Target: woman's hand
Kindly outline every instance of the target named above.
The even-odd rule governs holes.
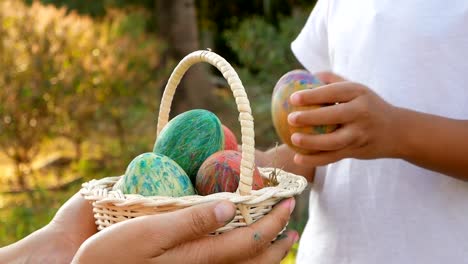
[[[70,263],[73,258],[73,263],[232,263],[278,263],[286,255],[293,243],[298,240],[298,234],[293,231],[287,232],[274,243],[270,243],[287,223],[295,204],[294,199],[287,199],[274,208],[269,214],[251,226],[234,230],[218,236],[206,236],[211,232],[231,221],[235,214],[234,204],[224,201],[195,206],[174,212],[157,215],[140,217],[116,224],[97,233],[91,206],[77,193],[64,204],[50,223],[19,242],[0,249],[0,263]]]
[[[288,117],[289,124],[293,126],[339,125],[338,130],[327,134],[313,135],[296,133],[292,135],[291,139],[294,144],[301,148],[317,151],[316,154],[306,155],[296,154],[294,159],[296,163],[312,167],[329,164],[345,158],[370,159],[384,157],[393,157],[397,154],[395,139],[390,131],[401,128],[396,127],[395,107],[386,102],[375,93],[362,84],[344,81],[344,79],[336,75],[328,73],[322,73],[317,76],[324,82],[329,84],[313,89],[296,92],[290,98],[291,104],[298,106],[330,104],[333,105],[311,110],[300,111],[291,113]]]
[[[83,244],[73,259],[73,263],[278,263],[286,255],[293,243],[298,240],[297,232],[288,232],[280,239],[273,243],[270,243],[285,226],[294,207],[294,199],[289,199],[282,202],[271,211],[268,215],[249,227],[241,228],[216,236],[205,236],[233,219],[236,209],[232,203],[225,201],[195,206],[174,212],[157,215],[140,217],[116,224],[100,232],[89,239]]]
[[[25,238],[9,246],[0,249],[0,263],[70,263],[77,250],[85,240],[97,232],[96,225],[95,226],[91,205],[86,201],[79,194],[75,194],[60,208],[51,222],[47,225],[31,234]]]

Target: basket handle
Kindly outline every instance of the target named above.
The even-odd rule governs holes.
[[[253,118],[249,101],[246,92],[238,75],[232,66],[223,58],[217,54],[208,50],[199,50],[189,54],[181,60],[172,73],[165,88],[161,101],[158,119],[157,132],[157,137],[168,122],[171,105],[176,88],[186,71],[194,64],[200,62],[206,62],[216,67],[227,81],[234,95],[239,113],[239,119],[241,127],[242,155],[240,171],[240,180],[237,191],[241,195],[250,195],[252,188],[252,180],[254,164],[254,155],[255,151]]]

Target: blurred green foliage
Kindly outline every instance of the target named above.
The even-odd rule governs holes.
[[[0,99],[2,103],[0,109],[0,147],[17,166],[18,186],[24,188],[34,183],[29,179],[21,179],[29,171],[25,170],[39,152],[37,148],[45,138],[62,136],[67,138],[76,144],[77,154],[81,154],[81,145],[84,141],[97,135],[114,136],[122,149],[129,140],[142,138],[141,134],[150,135],[154,129],[153,114],[158,104],[158,90],[162,85],[162,77],[168,73],[163,70],[156,71],[159,63],[159,56],[162,45],[155,36],[147,34],[144,29],[145,21],[148,17],[143,10],[124,13],[117,11],[109,12],[106,17],[99,21],[72,13],[66,13],[64,9],[43,6],[37,3],[28,8],[18,1],[5,0],[0,5],[1,40],[0,46]],[[125,149],[125,153],[136,153],[135,145],[129,144],[130,149]]]
[[[301,67],[290,50],[290,43],[296,37],[306,20],[308,13],[302,12],[293,16],[280,18],[278,28],[271,24],[263,17],[256,16],[242,21],[237,29],[233,30],[229,30],[224,33],[224,37],[229,40],[228,45],[235,53],[239,61],[238,70],[239,75],[246,89],[253,106],[254,116],[256,119],[255,127],[256,135],[256,140],[260,146],[273,146],[278,139],[274,130],[271,117],[271,94],[276,83],[282,75],[291,70]]]

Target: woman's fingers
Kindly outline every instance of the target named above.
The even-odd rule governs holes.
[[[81,194],[77,193],[69,199],[64,205],[62,205],[52,220],[46,227],[48,229],[53,229],[54,231],[63,233],[65,238],[73,242],[78,247],[87,239],[96,233],[97,229],[93,213],[93,209],[90,203],[83,198]]]
[[[102,241],[108,241],[108,246],[112,244],[116,248],[120,248],[125,247],[129,250],[133,250],[138,255],[145,255],[149,257],[157,256],[161,254],[166,250],[198,238],[203,237],[221,227],[233,219],[236,210],[233,203],[226,201],[221,201],[191,207],[173,212],[139,217],[122,222],[109,227],[100,232],[98,238]]]
[[[234,204],[228,201],[221,201],[212,203],[199,205],[169,213],[159,215],[155,215],[153,220],[150,215],[147,219],[143,219],[140,224],[147,226],[144,231],[154,234],[153,241],[163,248],[171,248],[183,243],[205,236],[228,223],[234,218],[236,210]]]
[[[299,240],[299,234],[295,231],[287,231],[280,236],[271,246],[264,250],[262,254],[244,263],[245,264],[267,264],[280,263],[282,259],[286,257],[294,243]]]
[[[183,263],[231,263],[252,258],[258,255],[269,246],[271,242],[285,226],[289,219],[290,214],[294,208],[295,200],[291,198],[281,202],[271,212],[255,223],[247,227],[239,228],[217,236],[207,237],[187,243],[168,251],[162,256],[156,259],[156,263]]]
[[[105,229],[89,239],[83,244],[75,257],[75,263],[93,263],[97,262],[114,263],[138,263],[142,262],[155,263],[225,263],[238,262],[253,258],[259,255],[270,246],[272,241],[285,226],[294,207],[294,199],[290,198],[280,203],[267,215],[250,226],[236,229],[218,236],[206,236],[232,220],[236,210],[233,203],[226,201],[217,202],[195,206],[173,212],[140,217],[119,223]],[[286,248],[290,244],[278,243],[277,247]],[[268,258],[276,257],[271,253],[267,253]]]

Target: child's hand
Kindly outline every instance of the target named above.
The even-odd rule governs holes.
[[[307,155],[296,154],[295,159],[296,163],[313,167],[332,163],[345,158],[351,158],[368,159],[384,157],[393,157],[395,153],[395,140],[392,136],[392,131],[401,128],[393,126],[395,118],[394,107],[386,102],[375,93],[363,85],[347,81],[336,75],[328,73],[322,73],[317,75],[325,83],[332,83],[318,88],[296,92],[290,98],[291,104],[298,106],[329,104],[333,105],[316,109],[291,113],[288,118],[289,124],[295,126],[305,126],[338,124],[341,126],[335,131],[328,134],[315,135],[301,134],[297,133],[292,135],[291,139],[294,144],[301,148],[319,151],[317,154]]]

